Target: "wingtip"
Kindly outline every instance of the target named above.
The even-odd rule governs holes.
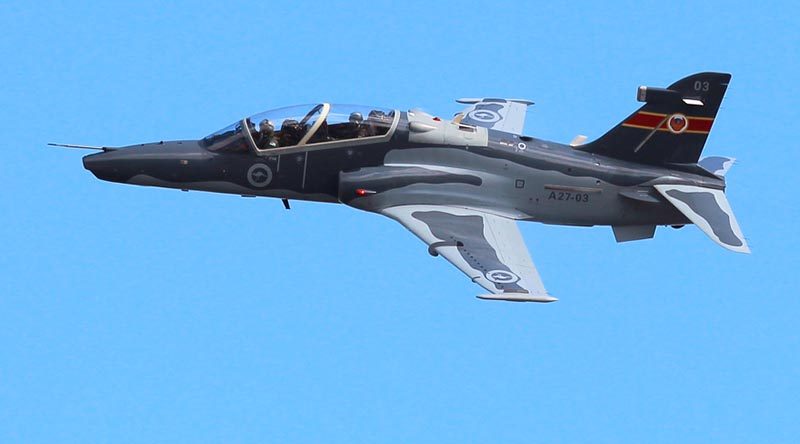
[[[493,294],[477,295],[476,298],[484,300],[495,300],[513,302],[529,302],[548,303],[558,301],[558,299],[548,294],[540,295],[534,295],[527,293],[502,293],[500,294]]]
[[[751,254],[752,252],[748,245],[746,244],[743,245],[743,246],[733,251],[744,254]]]

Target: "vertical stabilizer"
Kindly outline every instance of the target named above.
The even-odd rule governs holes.
[[[730,74],[724,73],[706,72],[692,75],[678,81],[666,88],[640,87],[637,93],[637,100],[646,103],[639,109],[595,141],[575,147],[580,150],[624,160],[657,165],[682,164],[693,164],[698,161],[731,78]]]

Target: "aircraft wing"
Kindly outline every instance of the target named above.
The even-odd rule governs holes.
[[[459,103],[471,105],[461,112],[462,116],[461,122],[465,124],[484,127],[515,134],[522,134],[524,126],[527,107],[534,103],[531,101],[520,99],[482,98],[483,99],[471,98],[464,98],[456,100]]]
[[[399,222],[428,245],[428,252],[435,256],[441,255],[469,277],[491,293],[478,298],[528,302],[551,302],[557,300],[547,293],[527,250],[523,239],[514,220],[476,210],[444,206],[422,205],[408,205],[383,209],[381,213]]]

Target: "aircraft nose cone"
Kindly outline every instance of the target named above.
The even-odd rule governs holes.
[[[210,158],[210,154],[199,146],[198,141],[188,140],[135,145],[92,154],[83,157],[84,168],[88,170],[101,180],[123,183],[135,183],[137,176],[143,176],[154,177],[169,181],[174,180],[176,171],[185,174],[192,170],[179,168],[189,162],[193,163]]]
[[[84,168],[90,171],[97,169],[102,162],[102,160],[98,159],[98,156],[101,156],[106,153],[97,153],[89,155],[83,157],[83,162]]]
[[[84,168],[90,171],[98,178],[102,180],[115,181],[120,181],[122,177],[121,174],[121,167],[125,165],[120,162],[125,160],[117,152],[111,151],[109,152],[96,153],[83,157],[83,162]]]

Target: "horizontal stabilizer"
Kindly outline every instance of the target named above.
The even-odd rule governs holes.
[[[734,164],[736,159],[734,158],[719,156],[712,156],[710,157],[706,157],[699,161],[699,165],[704,169],[720,177],[724,177]]]
[[[726,196],[722,190],[686,185],[676,185],[661,184],[653,186],[660,193],[693,223],[715,242],[727,249],[737,252],[746,253],[750,252],[743,234],[727,200]]]

